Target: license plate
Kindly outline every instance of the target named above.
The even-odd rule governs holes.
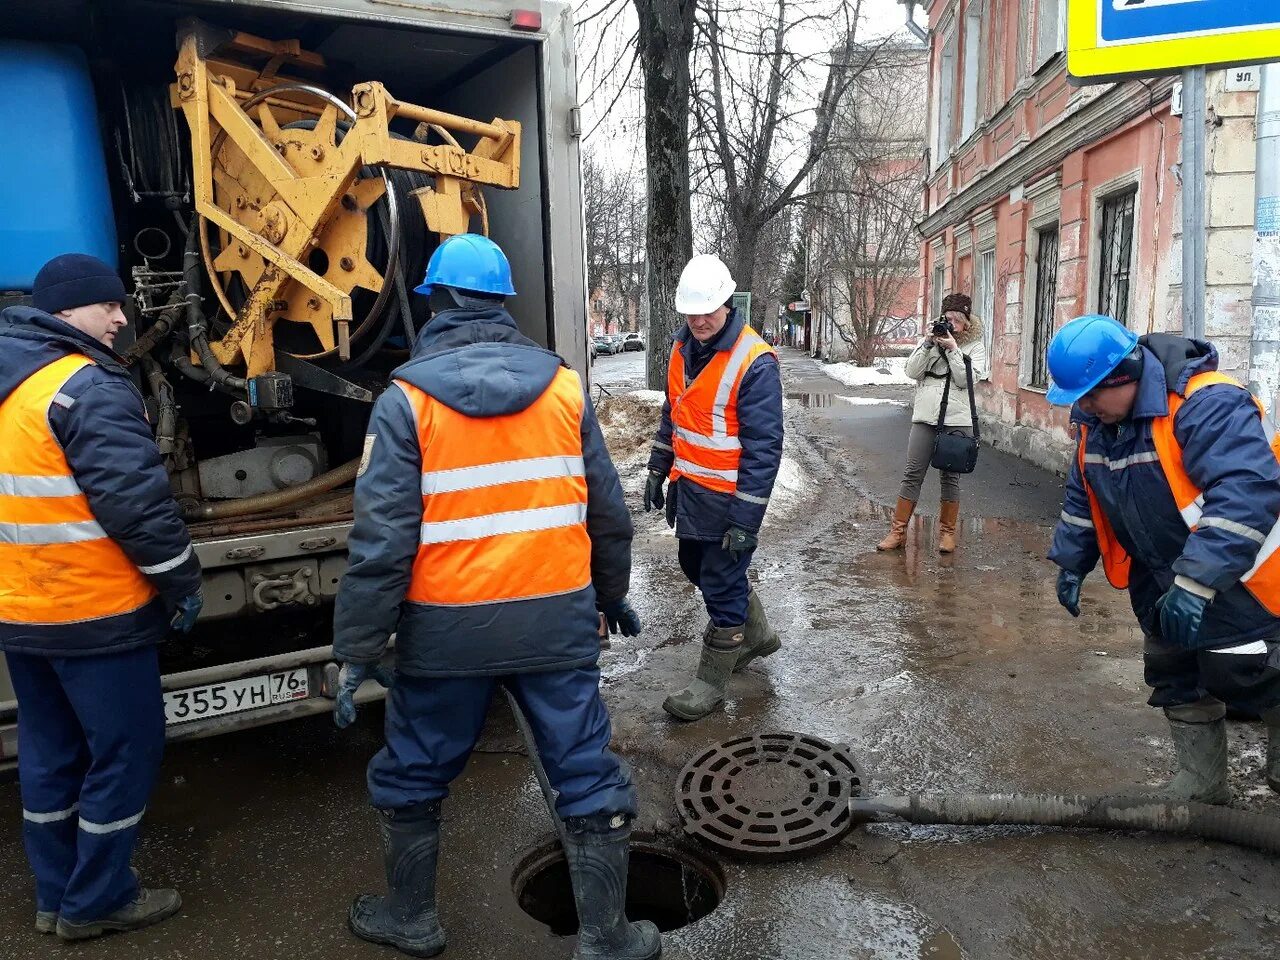
[[[308,672],[304,667],[293,670],[172,691],[164,692],[166,723],[172,725],[304,699],[309,696]]]

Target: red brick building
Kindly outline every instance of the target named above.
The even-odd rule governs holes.
[[[1090,312],[1109,313],[1139,333],[1181,329],[1180,193],[1174,169],[1179,159],[1181,122],[1172,110],[1173,78],[1083,87],[1068,84],[1064,57],[1065,0],[924,0],[929,32],[929,169],[923,202],[920,312],[936,316],[943,294],[952,291],[969,293],[987,326],[991,379],[980,386],[979,405],[994,443],[1044,465],[1062,469],[1068,451],[1067,412],[1047,405],[1045,351],[1054,331],[1071,317]],[[1211,81],[1210,105],[1221,123],[1210,135],[1209,330],[1224,354],[1224,368],[1240,374],[1248,361],[1248,331],[1237,322],[1250,311],[1247,245],[1242,269],[1238,252],[1252,237],[1252,117],[1254,94],[1226,92],[1221,71]]]

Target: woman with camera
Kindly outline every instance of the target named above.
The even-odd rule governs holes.
[[[905,375],[917,381],[904,475],[889,535],[876,546],[880,552],[902,547],[940,433],[973,437],[974,414],[971,405],[971,384],[985,374],[988,361],[979,318],[972,316],[969,296],[951,293],[942,300],[942,315],[907,360]],[[959,474],[943,471],[941,475],[941,493],[939,553],[948,554],[955,550],[959,503]]]

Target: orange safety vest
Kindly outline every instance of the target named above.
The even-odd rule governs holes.
[[[737,408],[741,380],[751,365],[762,354],[776,353],[751,327],[744,326],[732,350],[718,351],[691,383],[687,379],[682,351],[683,341],[675,341],[669,364],[667,389],[672,421],[674,460],[669,479],[675,481],[683,476],[705,488],[728,494],[736,492],[741,449]]]
[[[1239,382],[1221,372],[1207,372],[1190,377],[1185,394],[1169,392],[1169,413],[1152,420],[1152,435],[1158,459],[1182,517],[1189,529],[1195,530],[1201,521],[1204,500],[1202,492],[1188,475],[1183,465],[1182,449],[1176,438],[1174,428],[1176,415],[1182,404],[1197,390],[1216,384],[1227,384],[1245,389]],[[1079,430],[1078,465],[1089,501],[1093,524],[1107,579],[1116,588],[1123,589],[1129,586],[1131,559],[1117,539],[1111,526],[1085,476],[1087,429],[1082,423]],[[1241,579],[1244,586],[1273,615],[1280,616],[1280,557],[1276,554],[1280,541],[1280,518],[1266,536],[1253,566]],[[1280,435],[1272,440],[1272,451],[1280,461]]]
[[[94,362],[87,357],[73,354],[56,360],[31,375],[0,404],[0,492],[0,622],[53,625],[101,619],[137,610],[158,594],[144,574],[99,525],[49,424],[48,414],[64,384],[79,370]]]
[[[471,605],[562,595],[582,590],[591,583],[591,544],[585,524],[588,498],[581,433],[585,397],[577,374],[562,367],[541,397],[520,413],[476,419],[456,411],[405,381],[395,381],[407,396],[415,418],[422,461],[423,522],[407,597],[410,602],[438,605]]]

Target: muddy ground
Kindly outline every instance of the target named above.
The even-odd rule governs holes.
[[[616,749],[630,761],[642,797],[641,828],[673,839],[675,775],[691,756],[721,739],[753,732],[796,730],[851,745],[869,791],[1087,792],[1158,782],[1171,767],[1161,714],[1144,705],[1139,638],[1125,598],[1094,578],[1085,589],[1085,616],[1073,622],[1053,599],[1054,570],[1043,558],[1059,503],[1059,479],[988,449],[964,487],[962,549],[951,559],[934,553],[936,478],[926,483],[923,513],[904,554],[875,553],[897,487],[910,387],[842,387],[797,351],[783,351],[788,427],[787,461],[752,574],[785,648],[734,679],[726,711],[695,725],[676,725],[658,707],[693,667],[704,619],[698,597],[679,575],[673,539],[658,516],[639,512],[644,428],[654,409],[641,400],[602,405],[637,525],[632,597],[646,622],[641,638],[616,640],[602,658],[605,695],[613,711]],[[727,889],[718,910],[666,937],[666,957],[708,960],[855,958],[906,960],[1074,958],[1274,958],[1280,950],[1280,866],[1267,857],[1226,846],[1140,834],[878,826],[854,831],[838,846],[809,860],[751,866],[718,857]],[[151,930],[72,949],[31,933],[31,885],[21,850],[18,787],[0,786],[0,959],[75,953],[105,958],[375,958],[392,954],[352,939],[344,925],[350,896],[382,885],[374,823],[364,798],[363,767],[380,742],[380,709],[366,707],[355,729],[340,734],[325,717],[170,748],[135,861],[148,882],[181,887],[183,915]],[[496,706],[485,738],[446,806],[439,900],[455,960],[569,957],[574,944],[521,913],[512,891],[512,869],[551,833],[536,785],[505,706]],[[1280,814],[1260,779],[1261,727],[1232,724],[1233,782],[1238,805]],[[599,358],[595,381],[615,393],[640,385],[642,354]],[[852,404],[840,396],[889,401]]]

